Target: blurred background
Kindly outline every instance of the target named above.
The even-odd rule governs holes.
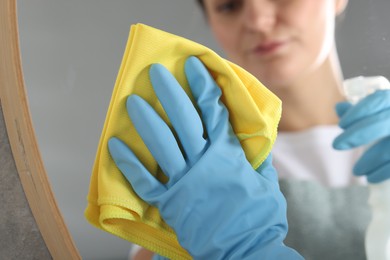
[[[194,0],[166,0],[162,1],[148,0],[117,0],[113,1],[97,0],[18,0],[19,26],[24,75],[35,129],[43,158],[58,204],[83,259],[127,259],[131,245],[126,241],[92,227],[83,216],[96,151],[112,91],[123,55],[131,24],[143,23],[201,43],[223,55],[211,35],[203,15]],[[337,24],[337,45],[345,78],[361,75],[369,76],[378,75],[390,76],[390,59],[389,16],[390,4],[389,0],[352,0]]]

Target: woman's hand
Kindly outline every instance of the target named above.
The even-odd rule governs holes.
[[[165,174],[169,179],[167,183],[162,183],[153,177],[137,158],[135,154],[120,140],[114,137],[109,142],[109,150],[116,164],[140,197],[148,203],[158,208],[162,217],[175,231],[181,245],[196,259],[294,259],[300,257],[295,251],[283,245],[283,241],[287,232],[286,207],[285,199],[279,189],[276,174],[270,157],[255,171],[247,160],[243,150],[229,123],[229,113],[221,101],[221,91],[198,58],[190,57],[185,64],[185,72],[193,95],[197,104],[196,108],[171,73],[159,64],[151,65],[150,76],[153,87],[174,128],[172,131],[147,102],[138,96],[130,95],[127,101],[128,113],[139,134]]]
[[[376,183],[381,182],[390,178],[390,90],[379,90],[374,93],[366,97],[355,105],[345,102],[338,103],[336,107],[336,111],[340,118],[339,126],[345,130],[341,135],[336,138],[333,144],[334,148],[341,150],[348,149],[364,145],[368,145],[374,143],[371,147],[367,149],[355,165],[353,171],[355,175],[360,176],[365,175],[370,183]]]

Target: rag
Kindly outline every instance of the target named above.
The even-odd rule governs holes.
[[[229,112],[229,119],[235,133],[240,141],[246,156],[253,168],[257,169],[267,157],[274,143],[281,114],[281,101],[252,75],[243,69],[221,57],[209,48],[185,38],[142,24],[131,25],[130,33],[121,65],[113,91],[98,147],[91,178],[89,192],[87,198],[88,202],[85,212],[85,216],[90,223],[96,227],[171,259],[192,259],[187,251],[181,247],[173,230],[162,219],[157,208],[149,205],[136,195],[131,186],[116,166],[108,150],[108,138],[115,136],[125,142],[137,156],[144,166],[160,180],[165,183],[166,178],[134,127],[128,116],[126,109],[126,99],[131,94],[136,94],[146,100],[165,121],[171,126],[165,113],[153,90],[148,73],[150,66],[155,63],[159,63],[165,66],[176,78],[193,102],[193,99],[184,72],[184,62],[190,56],[196,56],[202,61],[209,71],[222,91],[222,100]]]

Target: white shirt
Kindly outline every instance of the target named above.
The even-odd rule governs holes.
[[[356,177],[352,174],[352,170],[355,163],[360,157],[362,153],[362,148],[342,151],[336,150],[332,147],[332,142],[342,131],[337,125],[330,125],[328,126],[318,126],[305,131],[295,132],[279,132],[278,136],[272,151],[274,165],[277,170],[280,179],[295,179],[307,181],[314,181],[329,187],[342,187],[354,184],[362,184],[366,183],[365,177]]]

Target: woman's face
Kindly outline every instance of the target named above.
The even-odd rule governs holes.
[[[250,72],[271,89],[288,86],[301,79],[320,66],[328,56],[334,44],[334,36],[335,18],[338,13],[342,12],[347,0],[205,0],[204,2],[209,23],[216,38],[230,59]]]

